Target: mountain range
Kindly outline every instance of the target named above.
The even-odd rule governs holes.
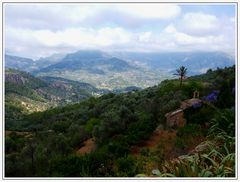
[[[232,66],[235,62],[234,57],[228,54],[221,52],[177,52],[149,53],[127,52],[119,52],[114,54],[114,55],[119,57],[125,60],[134,61],[140,64],[150,67],[151,69],[158,70],[162,70],[170,72],[175,72],[176,69],[182,65],[188,68],[189,72],[188,71],[188,75],[195,75],[205,73],[209,69],[223,68],[225,67]]]
[[[178,52],[156,53],[116,52],[109,53],[96,50],[81,50],[73,53],[63,54],[56,54],[49,57],[39,59],[34,61],[34,60],[15,56],[5,55],[5,66],[8,68],[13,68],[29,72],[35,76],[40,77],[57,77],[80,82],[88,83],[99,89],[116,90],[123,90],[130,87],[144,88],[158,84],[163,80],[173,78],[173,74],[177,68],[183,65],[188,68],[188,76],[205,73],[209,69],[224,68],[222,67],[232,66],[235,62],[233,57],[223,52]]]

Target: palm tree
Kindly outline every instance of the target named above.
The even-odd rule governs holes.
[[[182,86],[182,82],[184,77],[186,76],[187,72],[187,68],[183,66],[182,66],[175,71],[178,72],[173,75],[176,75],[180,76],[180,86]]]

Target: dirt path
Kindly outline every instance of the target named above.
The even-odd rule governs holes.
[[[163,147],[166,153],[170,152],[174,144],[176,135],[176,131],[175,130],[171,131],[169,131],[161,129],[156,129],[152,135],[148,140],[144,141],[140,144],[132,147],[132,154],[137,155],[140,153],[141,149],[146,148],[150,150],[151,151],[153,151],[157,149],[159,145],[163,145],[165,147]]]
[[[13,133],[14,133],[19,136],[30,137],[32,137],[33,134],[30,132],[23,132],[15,131],[5,130],[5,136],[8,136],[12,134]]]
[[[96,145],[93,139],[94,138],[91,138],[85,141],[84,142],[84,146],[79,149],[78,151],[77,149],[77,154],[82,155],[83,154],[87,154],[95,150],[96,149]]]

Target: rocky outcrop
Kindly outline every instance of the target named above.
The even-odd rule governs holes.
[[[5,82],[9,82],[14,83],[20,85],[24,85],[27,81],[27,79],[26,79],[20,75],[18,74],[5,74]]]

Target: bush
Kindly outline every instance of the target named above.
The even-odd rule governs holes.
[[[140,141],[149,138],[149,137],[152,133],[156,126],[155,125],[153,121],[152,123],[152,116],[151,114],[143,113],[139,113],[138,115],[139,119],[138,122],[132,123],[129,127],[127,132],[128,134],[127,139],[128,137],[127,142],[130,144],[136,144]]]
[[[92,118],[86,123],[85,128],[85,129],[88,133],[92,133],[94,126],[95,126],[101,123],[101,120],[100,120],[96,118]]]
[[[202,105],[204,106],[196,108],[192,107],[188,108],[184,110],[184,118],[186,118],[187,122],[188,123],[197,124],[201,124],[201,125],[205,123],[205,122],[209,122],[214,116],[215,110],[211,107],[207,105]]]
[[[186,126],[182,128],[178,128],[177,135],[179,137],[183,137],[194,136],[198,136],[202,135],[201,129],[200,125],[196,124],[187,124]]]
[[[143,148],[140,150],[140,154],[143,156],[149,156],[149,154],[150,150],[147,148]]]
[[[178,148],[183,149],[184,148],[184,144],[181,138],[177,137],[175,142],[175,146]]]
[[[126,176],[127,177],[132,177],[136,175],[137,173],[137,169],[136,162],[133,158],[129,156],[125,156],[125,157],[120,158],[116,161],[117,171],[117,175],[122,177]]]
[[[69,124],[70,123],[63,121],[58,121],[54,122],[54,124],[52,125],[52,129],[56,132],[58,133],[62,133],[66,132],[67,128],[68,130]]]
[[[108,149],[110,153],[114,154],[115,157],[120,157],[124,156],[129,153],[129,147],[127,143],[128,142],[120,141],[113,141],[108,144]]]
[[[11,138],[8,136],[5,138],[5,150],[6,154],[16,151],[17,147],[17,145],[15,141]]]

